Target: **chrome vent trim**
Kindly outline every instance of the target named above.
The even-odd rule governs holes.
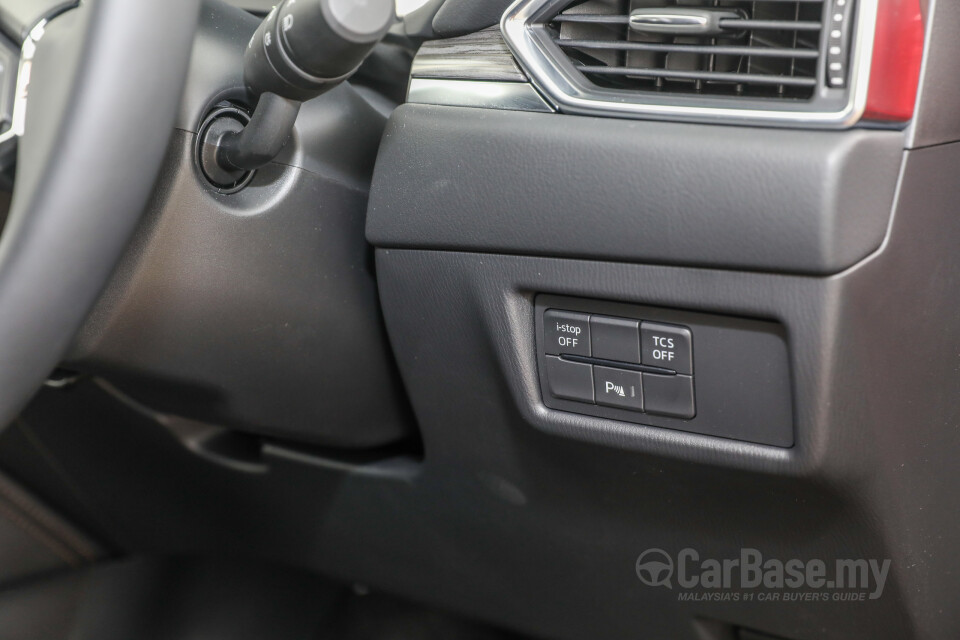
[[[770,50],[749,52],[754,56],[817,56],[817,78],[778,76],[772,81],[769,75],[755,74],[751,81],[791,87],[806,87],[812,94],[809,99],[689,93],[615,88],[598,86],[583,73],[614,74],[629,71],[631,76],[638,75],[635,68],[617,70],[609,65],[575,65],[562,49],[576,45],[557,43],[548,26],[552,22],[598,20],[628,26],[632,15],[589,16],[558,18],[561,13],[577,3],[572,0],[517,0],[504,14],[501,24],[504,39],[531,80],[561,111],[569,113],[715,123],[719,122],[801,127],[846,128],[858,122],[865,108],[873,47],[878,0],[858,0],[852,34],[847,88],[831,88],[826,81],[825,58],[820,50],[811,54]],[[594,41],[590,46],[645,49],[644,42],[599,45]],[[723,42],[725,55],[744,55],[743,46]],[[734,22],[729,15],[711,23],[707,20],[704,29],[715,29],[721,24]],[[653,69],[640,71],[652,78],[662,74],[678,77],[677,71],[662,72]],[[720,74],[710,81],[731,82],[744,77]],[[821,25],[805,21],[797,29],[820,29]],[[741,20],[742,26],[763,27],[760,21]],[[688,79],[695,82],[702,74],[694,70]],[[675,46],[668,43],[657,45],[658,50]],[[690,44],[684,44],[679,50],[690,52]],[[686,13],[694,16],[703,15],[695,11]],[[710,47],[712,53],[718,53],[717,47]]]

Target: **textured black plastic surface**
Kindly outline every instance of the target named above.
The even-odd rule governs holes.
[[[891,231],[867,258],[830,278],[484,253],[384,249],[378,252],[377,272],[390,335],[423,437],[425,454],[419,474],[370,473],[365,464],[316,465],[311,457],[265,453],[266,474],[231,470],[195,455],[161,426],[87,382],[67,391],[44,391],[17,426],[0,437],[0,461],[19,476],[57,487],[64,501],[76,499],[127,548],[169,552],[257,554],[439,604],[536,635],[564,640],[609,640],[638,637],[703,640],[701,619],[719,620],[793,640],[956,638],[960,633],[955,604],[960,552],[956,544],[960,401],[955,391],[960,339],[960,255],[957,251],[960,145],[907,152]],[[536,382],[533,293],[540,292],[770,320],[784,326],[789,342],[795,404],[796,446],[787,450],[643,426],[591,430],[600,421],[541,409]],[[634,566],[640,552],[655,547],[670,551],[692,546],[705,557],[732,558],[747,546],[779,559],[891,558],[892,568],[881,599],[861,602],[685,601],[673,590],[640,584]],[[810,258],[810,236],[784,230],[807,229],[811,219],[780,220],[782,235],[757,233],[765,221],[726,210],[712,250],[727,256],[792,256],[791,240]],[[396,215],[408,219],[433,202],[429,192],[397,180],[392,196],[404,196],[409,207]],[[526,198],[496,222],[513,245],[520,243]],[[874,236],[875,225],[843,215],[841,228]],[[400,175],[422,159],[413,153],[380,170]],[[780,197],[793,183],[769,181],[770,197]],[[712,140],[740,139],[728,130],[708,129]],[[780,165],[765,156],[757,183]],[[690,205],[706,221],[714,200]],[[514,173],[532,171],[550,159],[538,158],[535,167],[513,164]],[[678,159],[693,157],[678,134]],[[457,210],[446,206],[430,215],[456,217]],[[815,246],[830,247],[826,225]],[[675,242],[663,227],[655,241]],[[9,448],[16,433],[23,449]]]
[[[264,455],[269,473],[240,473],[212,464],[183,447],[166,429],[89,385],[41,394],[18,426],[0,437],[0,463],[24,479],[70,478],[64,501],[80,493],[93,516],[106,524],[125,549],[260,554],[447,607],[543,637],[594,640],[636,637],[702,640],[696,619],[720,620],[796,640],[954,638],[960,626],[952,611],[960,554],[949,532],[956,530],[960,496],[956,491],[960,400],[950,385],[956,380],[958,325],[960,255],[958,251],[960,184],[951,179],[960,160],[960,144],[909,152],[891,233],[876,255],[838,276],[820,278],[559,259],[442,252],[382,250],[378,256],[378,273],[388,327],[423,436],[425,455],[419,474],[368,473],[364,465],[318,466],[305,457]],[[797,444],[786,450],[661,429],[630,427],[603,432],[587,429],[596,419],[538,411],[532,291],[546,292],[779,321],[790,339]],[[861,602],[698,602],[678,600],[677,591],[640,584],[633,567],[640,552],[653,547],[673,552],[692,546],[705,557],[732,558],[747,546],[779,559],[891,558],[892,568],[881,599]]]
[[[0,590],[46,575],[83,567],[102,557],[104,549],[5,474],[0,473]],[[9,637],[1,621],[0,629],[4,629],[4,635]]]
[[[255,98],[249,94],[244,82],[243,58],[246,45],[261,21],[256,16],[228,4],[222,0],[202,0],[197,32],[192,44],[188,71],[184,79],[184,88],[174,126],[187,131],[197,132],[203,120],[215,105],[224,100],[235,101],[249,108],[255,104]]]
[[[442,249],[559,256],[819,274],[836,273],[877,249],[888,225],[902,154],[903,136],[900,132],[859,130],[844,132],[792,131],[647,122],[422,105],[402,105],[392,116],[381,147],[368,216],[367,237],[376,246]]]
[[[960,120],[956,116],[960,103],[960,85],[954,81],[957,70],[956,62],[960,53],[960,4],[949,0],[920,0],[926,20],[925,31],[925,59],[920,80],[918,100],[916,106],[915,117],[908,132],[909,146],[920,147],[960,140]]]
[[[606,406],[592,405],[551,397],[545,375],[539,375],[542,402],[548,408],[606,419],[704,434],[789,448],[794,441],[792,420],[793,416],[787,346],[783,329],[774,323],[599,301],[541,295],[536,298],[534,319],[537,337],[536,365],[539,372],[545,371],[543,316],[546,309],[560,309],[671,323],[689,327],[693,333],[696,398],[696,416],[690,420],[647,414]],[[598,429],[621,433],[623,439],[640,438],[631,434],[630,425],[604,424],[602,420],[585,424],[583,430]],[[548,411],[545,421],[558,422]]]
[[[277,564],[236,557],[211,559],[138,557],[103,564],[86,571],[41,580],[0,593],[0,625],[7,640],[496,640],[522,640],[515,635],[398,598],[337,582]]]
[[[0,593],[0,625],[6,638],[21,640],[184,640],[191,637],[207,640],[291,640],[312,637],[330,623],[329,619],[341,593],[335,584],[299,571],[248,560],[137,559],[108,563]]]
[[[398,440],[409,433],[406,409],[381,323],[368,249],[363,240],[365,194],[328,176],[273,163],[257,171],[251,183],[237,194],[219,195],[201,179],[193,157],[195,135],[176,131],[158,185],[159,191],[107,291],[90,316],[69,357],[70,368],[98,373],[153,410],[226,426],[332,446],[377,446]]]
[[[499,23],[500,18],[513,0],[446,0],[437,12],[433,20],[433,28],[437,35],[444,37],[452,37],[474,32]]]
[[[178,123],[148,212],[111,283],[85,325],[68,358],[70,367],[103,375],[122,390],[155,411],[219,425],[335,447],[370,447],[394,442],[410,434],[409,415],[382,326],[369,248],[364,241],[366,190],[385,118],[346,84],[302,106],[292,138],[276,161],[258,170],[249,185],[237,193],[222,195],[206,184],[194,159],[195,131],[206,108],[227,97],[242,100],[242,50],[258,20],[220,2],[205,2]]]

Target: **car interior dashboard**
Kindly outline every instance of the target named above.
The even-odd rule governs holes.
[[[958,637],[960,390],[960,179],[960,4],[946,0],[428,0],[398,17],[393,0],[282,0],[0,0],[0,185],[8,211],[0,242],[0,528],[0,636],[20,638],[256,638],[656,640],[948,639]],[[394,600],[440,612],[416,618]]]

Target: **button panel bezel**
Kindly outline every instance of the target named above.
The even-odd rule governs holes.
[[[794,442],[792,392],[787,337],[783,326],[775,322],[623,303],[576,298],[540,293],[535,299],[536,356],[542,402],[549,409],[577,415],[581,427],[594,424],[599,428],[608,428],[595,419],[614,420],[644,427],[657,427],[715,436],[781,447],[792,447]],[[551,397],[547,384],[543,348],[543,315],[547,308],[675,325],[689,328],[692,338],[696,414],[691,420]],[[622,362],[614,367],[632,368]]]

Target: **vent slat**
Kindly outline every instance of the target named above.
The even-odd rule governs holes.
[[[587,82],[609,90],[803,100],[814,98],[823,72],[821,58],[825,50],[827,6],[826,0],[631,0],[579,0],[539,23]],[[655,28],[633,28],[630,23],[631,12],[639,10],[656,15],[661,8],[664,14],[703,16],[703,31],[666,21]]]
[[[636,76],[654,78],[663,78],[725,82],[791,86],[798,87],[815,87],[817,83],[816,78],[810,77],[783,76],[756,74],[656,69],[650,69],[626,67],[592,66],[582,66],[577,69],[585,74]]]
[[[755,29],[801,31],[817,31],[822,29],[822,23],[817,21],[762,20],[755,20],[734,18],[720,19],[718,24],[723,28],[732,30]],[[565,15],[561,14],[552,19],[551,22],[567,23],[620,24],[629,24],[630,17],[626,15],[586,14],[573,14]],[[789,0],[796,3],[801,0]]]
[[[806,31],[818,31],[822,30],[822,26],[821,22],[807,21],[765,20],[737,19],[722,19],[718,21],[721,28],[733,30],[747,30],[751,29],[758,30]]]
[[[584,14],[575,14],[565,15],[561,14],[552,19],[552,22],[567,23],[615,24],[629,24],[629,16],[623,15]]]
[[[598,49],[633,51],[669,52],[716,55],[775,57],[805,59],[817,59],[820,55],[818,50],[798,48],[744,47],[717,45],[693,45],[623,41],[583,40],[571,40],[558,40],[558,46],[569,48]]]

